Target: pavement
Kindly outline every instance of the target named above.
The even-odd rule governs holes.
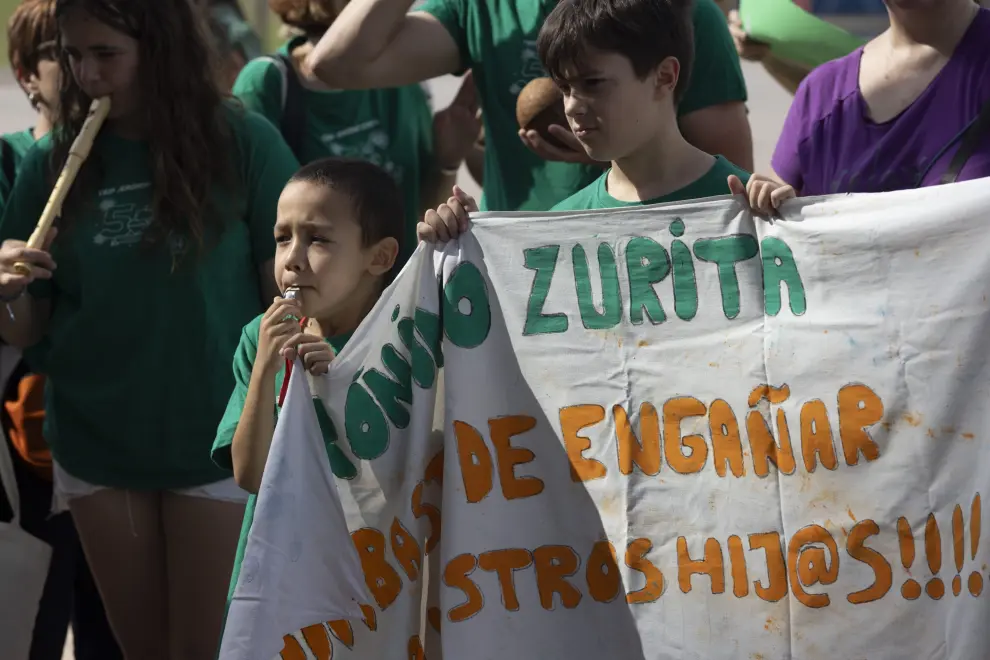
[[[749,116],[754,142],[754,152],[756,172],[769,172],[770,158],[792,98],[757,64],[743,61],[743,69],[747,84]],[[14,132],[31,126],[34,119],[34,112],[8,72],[4,71],[0,73],[0,133]],[[451,101],[458,88],[458,79],[453,76],[446,76],[429,81],[435,108],[443,108]],[[468,193],[479,195],[479,187],[463,167],[459,177],[459,183]],[[72,660],[70,635],[63,660]]]

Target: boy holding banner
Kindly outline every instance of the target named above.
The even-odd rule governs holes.
[[[727,183],[734,195],[748,192],[744,184],[750,180],[750,174],[722,157],[709,155],[686,141],[677,122],[678,106],[689,81],[694,58],[694,48],[689,1],[608,0],[601,2],[562,0],[549,15],[540,32],[536,47],[543,65],[564,94],[565,113],[573,133],[592,159],[611,162],[611,167],[589,185],[553,207],[556,212],[683,201],[725,194]],[[761,177],[751,181],[749,189],[751,203],[757,211],[768,212],[794,191]]]
[[[212,453],[214,462],[232,473],[240,486],[252,494],[248,500],[233,568],[228,603],[237,582],[255,511],[256,500],[288,380],[288,372],[297,355],[311,374],[322,374],[398,272],[398,259],[405,230],[403,197],[394,179],[383,169],[367,161],[331,158],[314,161],[297,171],[280,196],[274,233],[276,245],[275,276],[281,291],[298,288],[298,298],[276,297],[269,309],[244,327],[233,361],[235,387],[219,425]]]
[[[381,88],[405,85],[472,68],[484,117],[486,135],[483,209],[493,211],[545,211],[597,178],[603,164],[586,157],[566,131],[567,148],[553,148],[534,131],[520,133],[515,111],[520,91],[532,80],[544,76],[535,48],[537,33],[558,0],[429,0],[410,11],[411,0],[351,0],[306,60],[316,76],[333,89]],[[697,0],[685,11],[690,15],[696,37],[697,75],[686,88],[678,119],[688,140],[705,151],[722,154],[745,167],[752,167],[752,142],[745,107],[746,91],[740,65],[722,12],[712,0]]]
[[[764,214],[774,212],[784,200],[795,196],[793,188],[759,175],[752,175],[720,156],[711,156],[688,142],[678,128],[677,107],[691,73],[694,49],[690,19],[690,3],[683,0],[562,0],[549,15],[539,34],[537,49],[543,65],[563,92],[565,111],[571,129],[591,159],[611,162],[611,167],[585,188],[554,206],[551,211],[576,211],[685,201],[726,194],[744,195],[754,211]],[[468,213],[477,209],[474,200],[455,187],[455,195],[435,211],[429,211],[418,227],[419,238],[431,241],[452,239],[467,229]]]

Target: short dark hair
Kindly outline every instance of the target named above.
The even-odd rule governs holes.
[[[397,241],[399,249],[395,263],[385,278],[386,286],[402,268],[401,258],[404,253],[405,211],[402,192],[394,178],[382,168],[368,161],[346,158],[324,158],[305,165],[292,176],[289,182],[306,182],[330,188],[346,196],[350,201],[361,231],[362,247],[369,247],[385,238],[391,237]]]
[[[688,83],[694,58],[692,0],[561,0],[546,19],[539,33],[537,45],[538,54],[547,73],[557,81],[563,78],[563,70],[569,66],[581,68],[588,47],[621,54],[630,60],[635,74],[642,80],[666,58],[674,56],[680,64],[680,75],[674,91],[675,104],[679,102]]]

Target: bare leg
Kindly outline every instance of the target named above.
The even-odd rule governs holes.
[[[172,660],[213,660],[218,650],[232,568],[245,506],[235,503],[170,493],[163,494],[163,517],[169,582],[168,595]]]
[[[108,619],[126,660],[168,660],[168,624],[166,602],[166,571],[160,493],[104,489],[93,494],[71,500],[69,506],[94,577],[104,601]]]

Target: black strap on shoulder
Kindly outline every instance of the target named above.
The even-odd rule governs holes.
[[[0,137],[0,170],[7,185],[12,187],[16,172],[14,149],[5,141]]]
[[[966,163],[990,129],[990,99],[982,107],[977,117],[964,132],[960,140],[960,144],[947,169],[940,179],[940,183],[945,184],[952,183],[956,181]]]
[[[299,161],[303,163],[301,155],[302,145],[305,134],[305,111],[303,97],[303,89],[290,57],[282,53],[276,53],[273,57],[278,58],[286,83],[283,101],[283,111],[280,129],[283,137]]]

